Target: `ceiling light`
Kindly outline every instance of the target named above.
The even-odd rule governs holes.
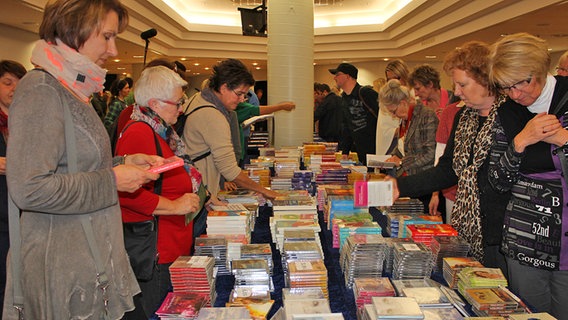
[[[141,59],[145,57],[142,55],[134,55],[133,58],[137,59]]]
[[[254,69],[259,70],[262,68],[257,66],[257,67]]]
[[[192,64],[195,66],[199,66],[200,64],[196,62],[197,63]]]
[[[122,60],[118,59],[114,59],[113,61],[118,63],[119,62]]]
[[[257,62],[253,62],[252,64],[253,66],[257,66],[259,64]]]
[[[425,58],[428,59],[435,59],[438,57],[435,55],[426,55]]]
[[[391,60],[388,58],[383,58],[383,62],[384,60],[385,62]]]
[[[186,61],[188,59],[184,57],[179,59],[182,61]]]
[[[206,70],[210,70],[210,68],[208,67],[203,68]]]

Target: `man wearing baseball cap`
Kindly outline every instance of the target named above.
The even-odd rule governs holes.
[[[340,143],[339,147],[345,158],[349,153],[354,143],[356,150],[360,162],[364,165],[366,164],[366,154],[376,154],[376,132],[378,112],[378,93],[369,86],[361,86],[357,81],[358,69],[354,66],[348,63],[340,63],[336,69],[329,69],[329,72],[334,75],[334,79],[338,87],[343,90],[342,97],[348,109],[351,118],[349,122],[350,126],[345,132],[347,133]]]

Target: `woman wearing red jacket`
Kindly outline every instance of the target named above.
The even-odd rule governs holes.
[[[157,309],[171,285],[168,267],[177,257],[190,254],[192,244],[192,222],[186,225],[185,215],[199,210],[199,198],[194,192],[194,186],[200,182],[193,180],[191,167],[188,162],[183,166],[164,172],[159,180],[145,185],[135,193],[120,193],[119,196],[125,233],[136,232],[127,228],[141,228],[157,220],[157,246],[158,256],[157,267],[152,269],[150,279],[137,276],[142,291],[141,295],[135,296],[136,309],[125,317],[129,319],[150,318]],[[185,145],[172,127],[176,122],[184,103],[183,86],[187,84],[177,73],[163,66],[146,68],[142,73],[134,88],[136,104],[130,121],[123,130],[117,142],[116,155],[126,155],[136,153],[158,154],[165,158],[176,156],[189,159],[185,153]],[[133,263],[133,268],[136,274],[136,267]]]

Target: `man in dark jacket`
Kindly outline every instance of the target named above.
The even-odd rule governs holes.
[[[354,66],[348,63],[340,63],[336,69],[329,69],[329,72],[334,75],[334,79],[338,87],[343,90],[342,98],[347,107],[350,118],[349,127],[343,138],[339,147],[345,158],[350,151],[354,143],[360,162],[366,165],[366,154],[376,154],[376,132],[378,112],[378,93],[369,86],[361,86],[357,81],[358,69]]]
[[[332,92],[328,85],[324,83],[314,83],[314,99],[317,105],[317,106],[314,112],[314,122],[318,121],[318,135],[324,140],[328,142],[340,142],[345,124],[345,117],[344,113],[348,110],[344,106],[342,98]]]

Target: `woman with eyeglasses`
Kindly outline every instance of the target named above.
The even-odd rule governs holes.
[[[419,196],[457,184],[458,188],[451,218],[451,224],[470,245],[472,255],[487,267],[500,268],[506,274],[507,270],[504,256],[499,251],[504,210],[509,198],[508,193],[500,194],[493,191],[489,183],[487,174],[491,159],[489,155],[490,147],[494,145],[496,135],[501,133],[497,111],[504,99],[490,83],[488,77],[489,47],[484,43],[475,41],[466,43],[449,53],[444,60],[444,69],[452,79],[456,93],[465,104],[456,115],[446,147],[436,166],[424,172],[411,176],[397,178],[394,182],[395,198],[399,196]],[[501,151],[507,147],[500,145]]]
[[[402,120],[401,124],[398,130],[398,145],[392,153],[392,156],[386,161],[395,163],[398,167],[398,174],[412,175],[433,167],[436,142],[435,137],[438,121],[434,111],[426,107],[420,103],[412,96],[409,88],[402,85],[399,80],[393,79],[388,82],[381,89],[379,93],[379,100],[380,108],[394,116]]]
[[[568,186],[566,182],[568,171],[565,155],[568,136],[568,78],[559,76],[553,76],[549,73],[551,60],[546,41],[524,32],[503,37],[492,46],[489,78],[509,97],[498,111],[503,128],[503,133],[497,136],[497,143],[507,145],[507,150],[502,152],[492,151],[499,156],[499,161],[490,167],[489,178],[492,185],[498,192],[512,191],[512,196],[505,213],[501,250],[506,255],[509,272],[509,286],[539,312],[548,312],[560,319],[566,319],[568,314],[568,270]]]
[[[218,191],[222,188],[220,184],[222,175],[228,181],[234,182],[238,187],[258,192],[267,198],[274,198],[280,194],[267,189],[249,178],[247,174],[241,171],[238,165],[233,146],[231,130],[231,112],[235,111],[239,103],[244,102],[250,88],[255,83],[252,74],[241,61],[234,59],[227,59],[214,66],[213,71],[205,88],[200,92],[191,97],[189,105],[185,112],[187,116],[183,132],[183,139],[186,145],[187,152],[194,161],[197,168],[203,175],[203,179],[209,190],[213,199],[216,199]],[[201,231],[196,231],[196,237],[205,231],[206,212],[202,212],[196,219],[196,223]]]
[[[175,155],[185,160],[185,165],[162,173],[160,178],[155,182],[146,184],[135,193],[119,193],[126,247],[142,293],[134,298],[136,309],[126,315],[125,319],[150,319],[166,295],[171,285],[168,267],[179,257],[190,255],[193,243],[193,222],[186,223],[186,214],[197,213],[201,209],[199,196],[195,193],[200,179],[192,168],[183,142],[172,127],[176,123],[184,104],[184,93],[182,89],[187,83],[175,72],[161,65],[144,69],[134,88],[136,102],[131,118],[122,131],[117,143],[116,155],[124,155],[142,152],[148,154],[159,155],[167,159]],[[139,246],[129,241],[133,238],[142,237],[151,238],[151,232],[157,225],[157,261],[149,261],[144,265],[140,265],[134,252],[139,252]]]

